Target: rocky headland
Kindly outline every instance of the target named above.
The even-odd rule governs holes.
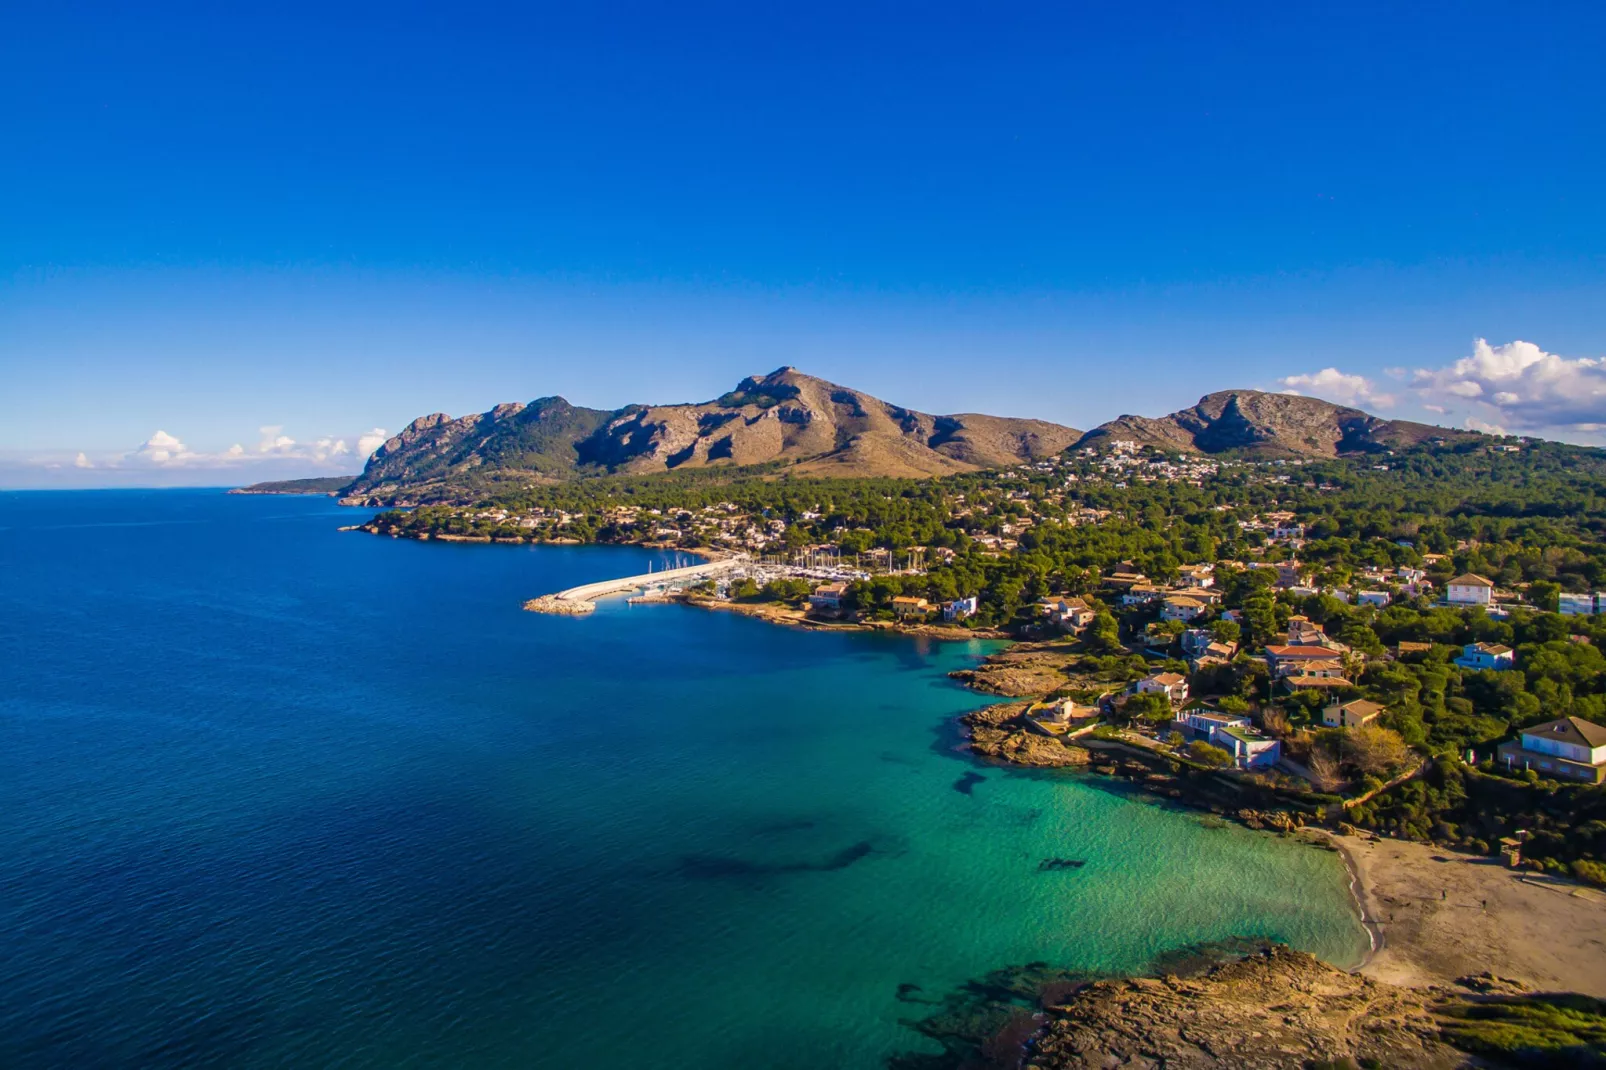
[[[1174,976],[1093,982],[1047,1010],[1050,1019],[1032,1040],[1023,1066],[1038,1070],[1108,1070],[1115,1067],[1178,1070],[1280,1070],[1284,1068],[1377,1066],[1403,1070],[1433,1070],[1474,1065],[1466,1053],[1445,1042],[1446,1011],[1465,1004],[1465,998],[1445,990],[1413,991],[1334,968],[1305,953],[1278,945],[1190,980]]]

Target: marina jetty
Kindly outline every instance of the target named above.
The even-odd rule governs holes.
[[[612,594],[627,593],[651,587],[660,589],[706,579],[725,573],[745,563],[746,554],[704,562],[688,566],[609,580],[573,587],[560,592],[531,599],[525,602],[523,608],[528,611],[567,616],[582,615],[596,610],[595,599]]]

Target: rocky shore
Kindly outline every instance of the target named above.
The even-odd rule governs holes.
[[[1397,1070],[1539,1066],[1562,1068],[1600,1067],[1606,1050],[1606,1002],[1579,995],[1548,993],[1484,971],[1426,988],[1410,988],[1334,968],[1305,953],[1261,940],[1242,939],[1178,949],[1160,956],[1143,977],[1092,978],[1039,963],[997,969],[934,1000],[915,990],[898,998],[934,1008],[908,1025],[942,1047],[938,1054],[908,1052],[888,1060],[894,1070]]]
[[[1066,744],[1025,727],[1024,718],[1029,703],[1008,703],[984,707],[963,716],[960,721],[968,728],[970,750],[983,757],[1015,765],[1043,768],[1088,766],[1093,762],[1092,753],[1084,747]]]
[[[1047,1010],[1049,1020],[1032,1040],[1024,1065],[1035,1070],[1107,1070],[1112,1067],[1178,1070],[1281,1070],[1293,1067],[1388,1067],[1394,1070],[1432,1070],[1475,1065],[1464,1052],[1445,1042],[1445,1014],[1466,1000],[1449,990],[1413,991],[1333,968],[1306,954],[1279,945],[1191,980],[1174,976],[1093,982]]]

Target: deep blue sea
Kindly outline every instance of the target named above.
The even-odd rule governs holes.
[[[995,968],[1038,960],[1089,971],[1134,970],[1181,944],[1268,935],[1349,964],[1366,948],[1338,856],[1126,795],[1088,774],[1017,774],[979,766],[958,751],[953,717],[983,701],[945,677],[985,652],[980,645],[788,630],[731,614],[610,600],[584,620],[523,613],[523,599],[589,580],[636,572],[667,556],[634,549],[445,545],[336,531],[367,516],[322,498],[242,497],[207,491],[0,493],[0,1066],[874,1068],[900,1049],[937,1050],[902,1022],[922,1013],[902,984],[934,998]],[[1038,871],[1049,856],[1085,859],[1082,869]]]

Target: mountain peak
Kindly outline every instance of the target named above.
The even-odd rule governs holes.
[[[374,455],[362,475],[346,489],[351,496],[390,503],[482,498],[498,481],[555,481],[608,473],[653,473],[683,468],[785,464],[801,473],[847,477],[888,476],[921,477],[1005,466],[1056,454],[1082,436],[1078,431],[1047,422],[975,415],[933,416],[895,405],[784,366],[765,375],[745,377],[732,391],[712,401],[698,404],[630,405],[611,412],[573,407],[561,398],[541,398],[524,405],[503,404],[486,413],[453,419],[442,414],[421,418]]]
[[[1126,439],[1181,452],[1220,453],[1230,451],[1273,457],[1325,457],[1381,451],[1437,438],[1460,439],[1476,434],[1406,421],[1390,420],[1350,407],[1303,395],[1234,388],[1206,394],[1195,406],[1156,419],[1126,414],[1095,429],[1082,440],[1087,445],[1103,439]]]

